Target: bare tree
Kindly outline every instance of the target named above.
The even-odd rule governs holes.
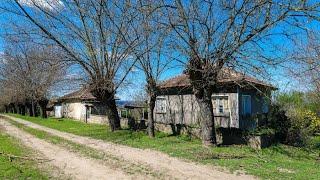
[[[317,2],[294,0],[282,0],[278,1],[268,0],[246,0],[242,1],[230,0],[213,1],[209,0],[183,1],[176,0],[172,2],[162,1],[161,5],[167,15],[159,20],[173,31],[171,38],[172,43],[171,47],[177,50],[183,57],[182,62],[186,62],[186,71],[189,76],[193,91],[200,108],[202,139],[204,144],[208,145],[216,143],[216,139],[214,123],[214,118],[211,99],[212,94],[217,85],[217,78],[218,74],[223,67],[228,66],[236,69],[240,67],[262,67],[262,64],[275,64],[274,59],[269,57],[263,47],[271,36],[275,35],[280,36],[285,38],[289,35],[290,29],[285,27],[290,27],[300,24],[307,23],[307,21],[319,16],[319,3]],[[289,31],[279,31],[285,29]]]
[[[26,106],[29,110],[30,116],[37,115],[36,106],[40,106],[42,117],[47,118],[46,108],[49,100],[49,89],[61,82],[64,76],[68,65],[62,61],[65,57],[63,51],[59,48],[52,46],[42,46],[33,43],[26,38],[21,38],[14,37],[13,39],[7,36],[5,51],[2,57],[5,62],[1,65],[0,72],[1,81],[5,90],[3,96],[9,96],[10,102],[16,104],[20,113],[24,115]]]
[[[35,0],[31,0],[27,3],[17,0],[2,4],[1,9],[22,17],[40,30],[42,35],[54,42],[64,50],[71,57],[71,61],[80,65],[86,74],[93,95],[102,103],[107,107],[107,114],[110,126],[112,131],[120,129],[120,119],[117,112],[115,100],[115,95],[116,91],[132,68],[135,62],[130,57],[134,48],[139,42],[139,36],[131,36],[139,25],[134,20],[136,16],[132,10],[134,5],[131,1],[101,0],[92,0],[48,1],[42,2]]]
[[[313,31],[309,31],[307,38],[302,41],[297,40],[296,45],[290,52],[289,50],[288,59],[289,63],[287,68],[289,72],[289,76],[297,79],[300,84],[308,91],[313,92],[316,98],[314,100],[320,102],[320,39],[319,32]]]
[[[139,15],[137,20],[141,26],[138,31],[141,37],[142,41],[135,49],[136,58],[138,59],[138,63],[136,67],[144,72],[146,83],[146,89],[148,96],[148,134],[151,138],[155,136],[154,118],[154,110],[155,106],[156,98],[159,92],[157,85],[162,74],[168,69],[173,59],[167,58],[166,54],[169,50],[165,50],[165,42],[168,33],[168,29],[157,21],[163,14],[159,9],[158,5],[147,1],[140,0],[136,8]]]

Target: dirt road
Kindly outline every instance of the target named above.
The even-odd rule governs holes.
[[[223,171],[213,166],[208,166],[185,161],[171,157],[163,153],[156,151],[139,149],[111,143],[86,137],[79,136],[45,127],[20,119],[9,117],[13,120],[35,129],[42,130],[51,134],[71,141],[80,144],[84,145],[117,157],[134,165],[143,165],[151,170],[162,174],[164,179],[238,179],[256,179],[255,177],[242,174],[238,175]],[[106,166],[94,161],[94,160],[82,157],[56,146],[34,137],[20,130],[4,120],[2,118],[0,125],[4,126],[8,134],[10,134],[22,140],[25,144],[49,157],[46,158],[55,159],[52,162],[61,167],[66,164],[65,172],[78,179],[137,179],[151,179],[143,174],[132,176],[111,167]]]

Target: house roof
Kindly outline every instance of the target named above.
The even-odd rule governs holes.
[[[273,89],[277,89],[277,88],[270,84],[264,82],[255,78],[236,71],[229,68],[222,68],[218,75],[218,84],[223,85],[223,84],[232,83],[241,84],[245,83],[249,84],[258,85]],[[180,74],[182,75],[179,75],[164,81],[160,83],[158,87],[162,89],[173,88],[181,88],[190,87],[191,85],[189,78],[189,75],[185,74]]]
[[[74,101],[74,99],[85,100],[94,100],[97,98],[95,97],[94,97],[88,88],[82,88],[78,90],[65,95],[59,98],[59,100],[69,100],[73,99]]]
[[[58,99],[59,101],[72,100],[81,100],[92,101],[96,100],[96,97],[91,93],[89,88],[84,87],[76,91],[70,93],[63,96]],[[117,97],[114,98],[117,100],[119,100],[119,98]]]
[[[53,98],[54,99],[50,99],[46,107],[48,108],[52,108],[55,104],[56,103],[58,102],[57,99]]]

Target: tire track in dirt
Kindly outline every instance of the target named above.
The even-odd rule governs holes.
[[[0,124],[3,128],[6,133],[21,141],[25,146],[29,147],[42,154],[44,158],[51,160],[47,162],[56,167],[60,170],[65,174],[73,179],[128,179],[135,179],[140,178],[145,179],[148,177],[140,176],[135,176],[129,175],[119,170],[101,164],[97,162],[92,159],[80,156],[77,154],[69,151],[56,145],[51,144],[43,140],[37,138],[23,131],[6,121],[1,118]]]
[[[32,128],[42,130],[57,136],[74,142],[80,144],[93,148],[118,157],[135,164],[144,164],[156,171],[164,172],[167,177],[173,177],[179,179],[230,179],[230,180],[234,179],[238,180],[245,179],[245,180],[252,179],[257,179],[256,177],[248,175],[242,174],[235,174],[228,172],[223,171],[214,166],[210,166],[199,164],[192,162],[188,162],[177,158],[171,157],[166,154],[157,151],[145,149],[140,149],[112,143],[87,137],[80,136],[69,133],[63,132],[53,129],[36,124],[28,121],[17,118],[6,116],[12,120],[16,121]]]

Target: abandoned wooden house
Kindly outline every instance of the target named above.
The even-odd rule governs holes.
[[[254,129],[264,119],[263,115],[268,112],[268,100],[271,95],[271,91],[277,89],[271,85],[239,72],[224,67],[220,72],[218,76],[218,87],[212,95],[212,100],[215,123],[216,127],[244,129]],[[156,101],[156,105],[154,114],[157,129],[163,131],[173,131],[174,133],[181,130],[198,135],[200,130],[199,113],[199,107],[193,94],[189,79],[187,74],[183,74],[167,80],[159,84],[160,93]]]
[[[96,99],[87,88],[81,88],[80,90],[73,92],[69,94],[65,95],[58,99],[54,106],[54,114],[56,118],[61,118],[63,117],[70,118],[78,120],[89,123],[101,123],[105,124],[109,121],[106,115],[105,116],[107,108],[98,101]]]

